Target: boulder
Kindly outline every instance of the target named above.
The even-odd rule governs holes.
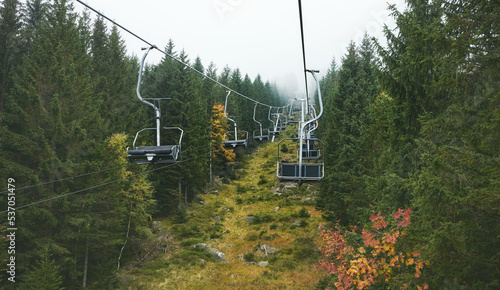
[[[266,255],[271,255],[275,254],[279,252],[279,249],[269,246],[265,244],[263,245],[262,245],[260,249],[261,249],[262,252]]]
[[[215,259],[222,262],[227,263],[227,260],[224,258],[225,254],[219,250],[211,247],[204,243],[202,243],[194,245],[194,247],[202,247],[206,249]]]
[[[216,222],[221,222],[221,219],[219,215],[215,217],[212,219]]]
[[[255,217],[253,216],[246,216],[245,219],[248,223],[250,225],[252,224]]]
[[[153,221],[152,224],[152,230],[155,230],[161,227],[162,226],[162,222],[160,221]]]
[[[268,261],[262,261],[264,262],[259,262],[257,265],[260,267],[266,267],[270,264],[269,263]]]

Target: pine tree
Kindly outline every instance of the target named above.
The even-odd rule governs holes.
[[[376,97],[376,86],[371,69],[373,58],[362,57],[370,53],[370,49],[365,42],[360,51],[352,42],[348,48],[348,52],[342,61],[342,68],[335,74],[335,67],[331,67],[330,76],[330,91],[326,93],[326,108],[327,114],[325,136],[326,145],[329,149],[325,159],[325,166],[330,167],[323,183],[318,206],[325,211],[328,220],[339,220],[344,224],[356,224],[360,218],[364,218],[366,209],[370,205],[364,189],[362,176],[365,172],[364,154],[368,151],[368,141],[369,133],[366,129],[372,121],[368,110]]]
[[[58,290],[62,289],[63,276],[59,273],[60,269],[56,264],[54,260],[49,260],[49,256],[47,252],[39,259],[30,272],[26,273],[26,279],[20,283],[20,289],[26,289],[33,290],[37,289]]]
[[[3,114],[6,95],[12,87],[12,75],[14,72],[14,66],[19,62],[20,40],[17,36],[21,27],[21,22],[18,13],[20,5],[17,0],[5,0],[0,7],[0,112]],[[2,124],[2,120],[0,118],[0,124]]]

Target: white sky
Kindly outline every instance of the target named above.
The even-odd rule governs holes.
[[[184,49],[192,62],[198,55],[206,69],[211,61],[216,65],[219,74],[227,64],[231,69],[239,68],[243,76],[247,74],[253,80],[259,73],[264,81],[269,81],[290,91],[304,91],[304,82],[298,4],[298,0],[128,0],[84,0],[87,4],[158,47],[163,49],[171,38],[179,51]],[[394,28],[393,18],[389,16],[388,3],[397,5],[400,11],[404,6],[404,0],[356,0],[346,1],[324,0],[302,0],[302,6],[305,38],[306,60],[308,69],[320,70],[322,75],[327,71],[334,57],[339,65],[349,43],[353,41],[359,44],[365,32],[385,43],[382,30],[384,24]],[[126,42],[128,54],[142,55],[140,50],[145,44],[123,31],[119,31]],[[154,50],[148,57],[149,62],[157,63],[163,55]],[[75,1],[77,11],[83,10],[83,5]],[[316,87],[310,77],[308,85],[310,89]]]

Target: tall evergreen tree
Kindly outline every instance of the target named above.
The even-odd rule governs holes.
[[[4,112],[5,99],[8,92],[12,87],[12,75],[14,72],[14,67],[19,60],[20,44],[20,40],[17,36],[20,31],[21,25],[20,17],[18,13],[20,5],[17,0],[5,0],[0,7],[0,113]],[[2,124],[1,117],[0,119],[0,124]]]
[[[327,129],[325,137],[326,145],[329,149],[325,161],[329,169],[322,186],[320,197],[317,204],[325,211],[326,217],[330,220],[339,220],[344,224],[355,224],[364,219],[369,202],[363,187],[363,175],[365,171],[365,165],[363,157],[368,148],[368,133],[367,128],[371,121],[369,109],[376,96],[376,86],[371,69],[374,59],[363,57],[370,53],[370,48],[365,41],[360,50],[352,42],[349,46],[347,55],[342,59],[342,66],[338,73],[338,83],[334,82],[334,68],[332,68],[329,76],[334,83],[330,87],[331,91],[326,94],[326,109],[328,117],[326,124]]]

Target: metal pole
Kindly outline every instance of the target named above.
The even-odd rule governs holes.
[[[316,82],[318,94],[319,103],[320,107],[320,113],[312,119],[304,123],[304,102],[302,102],[302,122],[300,125],[300,139],[299,170],[299,183],[301,182],[302,174],[302,151],[303,137],[305,133],[304,131],[307,126],[312,123],[318,120],[321,116],[323,112],[323,106],[322,99],[319,82],[317,78],[315,73],[319,72],[320,71],[308,70],[306,71],[311,73]]]
[[[138,79],[137,90],[137,95],[140,101],[150,106],[155,110],[156,128],[156,140],[157,146],[161,145],[160,139],[161,113],[159,108],[152,103],[147,101],[143,99],[141,95],[140,90],[142,79],[142,74],[145,60],[148,54],[151,49],[156,48],[151,46],[151,47],[146,48],[146,51],[143,56],[141,60]]]
[[[299,170],[298,174],[298,178],[299,184],[301,183],[302,173],[302,160],[303,154],[302,150],[303,144],[303,130],[304,126],[303,125],[305,121],[305,112],[304,107],[305,109],[304,103],[305,99],[302,99],[301,102],[301,121],[299,127],[299,153],[299,166],[298,170]]]
[[[227,97],[226,95],[224,110],[224,115],[226,118],[234,123],[235,133],[235,138],[236,142],[238,140],[237,133],[237,125],[236,121],[228,117],[227,113],[226,112],[228,102],[228,98],[231,92],[231,91],[228,90],[227,93],[228,91]]]
[[[254,112],[253,117],[254,121],[258,123],[260,127],[260,136],[263,136],[263,131],[261,122],[257,121],[255,117],[256,115],[256,110],[258,103],[256,103],[254,107]]]

